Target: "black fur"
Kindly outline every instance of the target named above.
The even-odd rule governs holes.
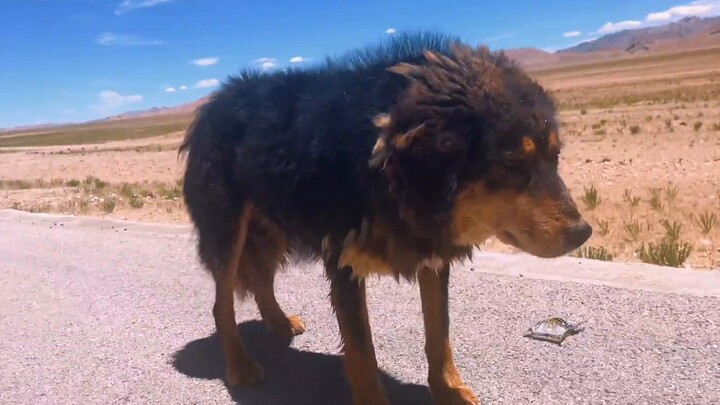
[[[502,93],[459,94],[452,85],[437,93],[428,78],[425,85],[435,93],[428,100],[406,96],[411,80],[387,69],[402,62],[418,65],[427,64],[422,52],[427,50],[453,58],[451,47],[460,40],[443,34],[400,34],[378,46],[356,51],[309,69],[283,71],[266,74],[255,71],[245,71],[229,79],[200,110],[179,151],[188,153],[183,193],[200,238],[199,249],[202,260],[224,262],[244,203],[250,201],[281,229],[290,240],[290,250],[300,256],[316,258],[320,255],[323,238],[330,234],[342,239],[350,230],[359,228],[363,218],[379,218],[417,258],[426,258],[434,254],[450,259],[467,255],[471,247],[451,245],[448,233],[450,206],[459,184],[483,176],[491,166],[504,159],[502,151],[516,148],[522,134],[539,134],[546,129],[534,126],[535,105],[547,105],[548,119],[552,120],[552,105],[542,91],[502,55],[487,54],[488,63],[508,72]],[[395,111],[397,118],[392,130],[404,132],[423,122],[436,123],[441,120],[440,131],[456,130],[446,141],[449,152],[438,153],[421,145],[404,154],[397,152],[403,171],[398,182],[368,164],[380,131],[371,123],[374,115]],[[412,212],[412,218],[404,217],[403,210]]]

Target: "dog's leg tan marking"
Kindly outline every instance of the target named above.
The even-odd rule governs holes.
[[[357,278],[351,278],[351,269],[346,267],[338,271],[341,275],[343,287],[334,289],[333,297],[336,302],[337,317],[343,342],[345,372],[352,388],[354,404],[390,404],[379,377],[378,367],[372,339],[366,302],[365,281]]]
[[[288,246],[285,234],[273,223],[263,216],[256,208],[253,212],[253,217],[248,227],[248,240],[238,268],[240,282],[253,294],[260,313],[270,331],[281,338],[290,338],[305,331],[305,325],[297,315],[287,316],[278,303],[274,291],[274,282],[276,273],[286,260],[285,254]]]
[[[327,236],[323,241],[323,254],[325,265],[326,276],[329,280],[331,289],[330,294],[331,302],[336,315],[343,344],[345,374],[351,386],[354,404],[389,405],[389,401],[380,380],[377,362],[373,345],[366,300],[365,281],[353,275],[353,270],[350,266],[339,267],[338,263],[343,246],[341,241],[332,241]]]
[[[478,400],[471,390],[463,382],[455,365],[449,335],[448,293],[449,267],[446,263],[438,271],[427,268],[421,269],[418,273],[426,340],[425,347],[429,370],[428,375],[428,382],[432,394],[436,403],[452,405],[459,404],[479,404]]]
[[[215,284],[216,288],[215,303],[213,307],[213,313],[217,330],[221,341],[227,367],[226,374],[228,386],[252,385],[262,380],[264,376],[264,370],[260,365],[248,357],[236,324],[234,305],[234,286],[237,269],[247,237],[248,223],[251,207],[248,203],[244,208],[240,221],[236,238],[230,258],[226,265],[215,273]]]
[[[305,324],[299,316],[295,315],[287,316],[276,300],[274,292],[274,275],[272,272],[269,277],[263,278],[254,290],[255,298],[258,308],[263,319],[266,323],[270,331],[281,338],[290,338],[296,335],[302,334],[305,330]]]

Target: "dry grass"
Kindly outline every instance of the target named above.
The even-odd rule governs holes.
[[[32,147],[58,145],[78,145],[102,143],[111,141],[147,138],[179,131],[186,129],[192,119],[192,115],[180,115],[176,116],[152,117],[99,122],[71,125],[35,130],[12,131],[0,133],[0,147]]]

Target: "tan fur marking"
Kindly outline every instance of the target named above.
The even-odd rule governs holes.
[[[536,146],[534,141],[532,139],[528,137],[524,137],[523,140],[523,153],[524,153],[526,157],[531,157],[535,154],[536,150]]]
[[[381,113],[376,115],[373,119],[373,123],[376,127],[380,128],[385,129],[389,127],[391,123],[391,118],[389,114],[383,113]]]
[[[213,313],[226,364],[226,378],[229,386],[253,385],[264,379],[264,371],[262,367],[248,356],[237,328],[235,317],[233,289],[239,263],[244,249],[246,245],[248,226],[252,214],[252,204],[245,204],[239,223],[236,239],[233,245],[230,259],[224,268],[215,269],[214,273],[216,292]]]
[[[552,131],[549,136],[548,141],[548,147],[550,151],[555,153],[560,151],[561,145],[561,144],[558,133],[556,131]]]
[[[379,258],[365,252],[353,244],[344,248],[339,259],[339,267],[351,266],[353,270],[354,275],[361,278],[366,278],[372,274],[383,275],[393,275],[392,267],[388,264]]]
[[[418,271],[438,271],[444,264],[443,260],[439,256],[434,255],[428,259],[422,260],[418,265]]]
[[[492,202],[481,183],[468,186],[458,194],[453,211],[452,225],[453,237],[456,244],[461,245],[475,245],[483,243],[487,238],[493,235],[492,222],[495,216]]]
[[[337,291],[331,290],[331,299],[336,310],[336,314],[343,343],[343,359],[345,374],[352,390],[353,404],[359,404],[390,405],[383,385],[379,377],[378,368],[369,322],[369,315],[367,310],[366,291],[365,283],[361,281],[360,286],[359,315],[353,312],[349,313],[339,303],[340,299],[337,295]],[[361,326],[360,332],[365,336],[357,336],[352,330],[357,330],[357,326]],[[351,328],[354,324],[356,328]]]
[[[447,285],[442,282],[439,272],[428,269],[423,269],[418,274],[425,333],[425,350],[428,363],[428,381],[432,395],[437,404],[479,404],[478,399],[463,381],[456,367],[448,331]],[[447,268],[439,271],[448,272]]]

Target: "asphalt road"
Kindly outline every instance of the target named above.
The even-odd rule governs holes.
[[[254,304],[238,306],[238,323],[250,351],[266,368],[267,380],[262,386],[244,391],[228,390],[222,382],[224,366],[211,314],[213,283],[197,264],[192,237],[186,227],[152,226],[98,220],[65,218],[0,211],[0,404],[344,404],[350,401],[338,351],[338,331],[327,296],[328,288],[319,266],[294,267],[277,279],[278,299],[288,312],[301,314],[309,330],[289,344],[269,336],[260,322]],[[451,277],[451,328],[458,367],[466,380],[485,403],[522,404],[526,403],[701,404],[720,403],[720,272],[665,269],[564,259],[545,261],[523,256],[481,255],[471,264],[454,270]],[[425,384],[426,368],[418,287],[384,279],[371,281],[369,288],[370,315],[378,357],[393,402],[403,404],[431,403]],[[549,315],[560,315],[572,321],[586,321],[586,330],[558,346],[521,337],[528,326]]]

